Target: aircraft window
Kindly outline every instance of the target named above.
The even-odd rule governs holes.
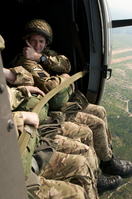
[[[110,80],[106,81],[104,94],[102,100],[101,105],[104,106],[107,112],[108,120],[109,125],[112,133],[113,141],[114,152],[123,158],[127,159],[132,160],[131,154],[132,152],[131,147],[132,137],[131,133],[132,129],[131,121],[132,113],[132,59],[132,24],[128,24],[131,26],[120,27],[112,29],[112,38],[113,42],[112,53],[112,57],[111,61],[110,68],[112,68],[112,76]],[[115,0],[107,0],[110,7],[111,15],[113,20],[117,20],[132,19],[132,11],[131,13],[132,2],[128,0],[125,1],[117,0],[115,5]],[[124,198],[128,198],[127,196],[132,194],[131,191],[131,184],[129,185],[127,180],[125,188],[122,187],[118,193],[118,197],[115,193],[105,195],[105,198],[111,198],[122,197],[122,193]]]

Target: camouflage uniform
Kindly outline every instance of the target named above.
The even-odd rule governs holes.
[[[95,179],[93,171],[95,169],[94,165],[96,165],[95,161],[95,157],[93,157],[93,153],[89,147],[82,144],[81,143],[82,147],[81,151],[78,147],[78,141],[74,141],[72,140],[67,142],[68,138],[67,139],[62,136],[62,139],[61,136],[56,136],[55,140],[61,143],[59,145],[59,150],[62,151],[67,152],[67,154],[59,152],[56,152],[55,154],[48,165],[42,170],[40,175],[45,178],[50,179],[61,180],[74,183],[75,184],[81,185],[85,190],[87,194],[87,198],[98,198],[97,187],[97,179]],[[11,96],[15,96],[15,88],[9,89],[8,87],[9,94],[11,101],[11,105],[15,105],[11,107],[16,107],[20,101],[17,100],[13,102],[14,98]],[[18,126],[22,131],[23,120],[22,122],[22,117],[21,113],[17,112],[18,113],[13,113],[17,119],[17,124],[19,120],[20,121]],[[51,187],[47,187],[47,182],[46,185],[42,184],[39,192],[38,195],[40,194],[40,196],[45,189],[45,185],[48,189],[48,193],[46,191],[45,195],[51,193],[49,191],[53,192],[52,191]],[[69,187],[69,185],[72,192],[78,187],[78,186],[70,184],[69,182],[69,184],[62,182],[63,186]],[[16,98],[20,99],[17,95],[21,92],[17,90],[16,91]],[[67,144],[72,147],[67,150],[66,146]],[[84,192],[84,191],[81,187],[81,191],[79,194],[85,193]],[[90,159],[92,166],[93,164],[93,169],[89,163],[89,161]],[[72,155],[68,153],[77,154],[82,154],[80,155]],[[77,192],[73,193],[77,198]],[[62,142],[63,142],[65,147],[62,147]],[[46,181],[45,179],[42,179],[41,182]],[[13,95],[11,95],[12,91],[13,89]],[[51,183],[53,184],[56,182],[54,181]],[[73,147],[76,146],[76,148],[73,149]],[[81,156],[84,155],[85,157]],[[58,183],[57,186],[58,188]],[[48,197],[47,195],[45,196]]]
[[[52,180],[48,180],[41,176],[40,177],[40,187],[39,191],[35,192],[38,197],[42,199],[43,198],[47,199],[50,198],[65,198],[69,197],[78,199],[87,198],[87,195],[85,191],[82,187],[79,186],[68,182]],[[22,113],[18,111],[19,112],[13,112],[13,116],[15,124],[16,124],[17,136],[17,137],[19,136],[18,131],[22,132],[23,131],[23,127],[24,125]]]
[[[58,151],[63,152],[67,154],[78,154],[83,156],[87,159],[89,164],[92,169],[94,174],[93,177],[95,176],[95,181],[97,181],[98,177],[98,172],[97,174],[98,168],[98,162],[96,154],[94,150],[93,143],[93,134],[91,130],[85,125],[78,125],[74,123],[70,122],[63,122],[63,125],[62,123],[61,128],[59,128],[58,135],[56,135],[55,140],[58,144]],[[11,109],[14,110],[18,107],[19,104],[23,101],[25,97],[30,97],[31,95],[29,91],[23,86],[21,86],[16,89],[17,88],[12,88],[10,89],[8,88],[10,95]]]
[[[89,128],[93,131],[94,141],[94,147],[98,157],[102,160],[105,161],[107,161],[111,159],[112,155],[111,147],[112,143],[111,134],[108,127],[107,120],[107,115],[105,110],[104,107],[97,105],[89,104],[87,107],[82,113],[80,112],[76,115],[75,119],[68,119],[74,121],[74,122],[83,123],[89,126]],[[19,67],[12,68],[11,70],[17,77],[15,81],[16,82],[9,82],[12,83],[14,85],[21,85],[25,84],[32,85],[33,83],[33,79],[30,73],[23,68],[24,67],[19,66]],[[58,77],[53,79],[52,78],[52,82],[56,87],[59,83],[60,85],[59,80],[57,84],[55,84],[55,82],[60,79]],[[49,85],[48,81],[46,81],[48,86],[45,87],[51,89],[55,86]],[[70,139],[73,132],[72,130],[72,133],[70,133]],[[25,60],[25,63],[31,60]],[[90,145],[90,142],[84,143]],[[99,142],[98,143],[99,137],[101,141]],[[22,96],[20,99],[24,99]],[[31,96],[29,93],[27,94],[30,96]],[[69,135],[69,131],[67,131],[68,133]],[[73,135],[72,139],[74,137]],[[24,86],[23,89],[24,91]],[[47,89],[46,90],[48,93]],[[88,131],[90,134],[89,130]],[[81,133],[80,131],[79,134]]]
[[[111,136],[107,123],[107,119],[104,107],[88,105],[88,107],[82,112],[78,112],[78,114],[75,114],[70,117],[69,121],[77,122],[78,123],[85,124],[93,131],[94,145],[95,150],[97,154],[97,155],[101,160],[106,161],[110,160],[112,156],[111,145],[112,144],[111,140]],[[55,52],[46,47],[43,51],[42,54],[48,55],[48,59],[42,64],[38,63],[38,62],[27,59],[22,55],[19,56],[17,60],[16,65],[17,66],[21,65],[32,74],[35,82],[35,85],[45,92],[45,87],[48,87],[45,85],[40,83],[39,78],[38,79],[40,73],[45,73],[45,71],[49,73],[50,75],[55,74],[69,73],[71,69],[71,66],[69,60],[64,56],[63,55],[59,55]],[[33,20],[27,24],[24,30],[24,35],[23,39],[28,39],[31,33],[37,33],[45,36],[47,39],[48,44],[52,44],[53,35],[51,27],[45,22],[41,20]],[[52,79],[50,79],[50,83],[53,86],[49,85],[47,86],[50,87],[50,90],[60,84],[59,83],[58,81],[52,81]],[[40,78],[45,82],[47,77]]]
[[[80,155],[65,154],[60,152],[56,152],[49,164],[47,165],[41,173],[40,175],[47,179],[50,179],[61,180],[69,182],[80,185],[81,186],[85,189],[88,198],[98,198],[98,195],[95,180],[94,182],[94,178],[92,170],[85,157],[84,157]]]
[[[57,151],[62,152],[66,154],[73,154],[77,155],[77,154],[85,157],[92,170],[93,176],[92,174],[95,184],[97,184],[98,176],[98,161],[95,151],[94,153],[94,149],[78,141],[73,140],[67,137],[59,135],[56,135],[54,140],[58,145]]]
[[[112,154],[111,145],[109,140],[111,140],[111,135],[109,131],[106,126],[106,124],[102,119],[95,115],[93,114],[99,113],[100,117],[104,115],[102,114],[105,113],[105,109],[103,107],[95,105],[90,105],[90,109],[92,106],[93,108],[91,111],[88,107],[85,110],[85,112],[79,112],[76,114],[72,114],[69,118],[68,120],[74,122],[75,122],[78,124],[84,124],[86,125],[92,130],[93,134],[94,150],[95,148],[96,153],[100,160],[107,161],[108,161],[112,158]],[[89,110],[90,110],[90,114],[89,115]],[[87,110],[87,114],[86,112]]]
[[[36,195],[40,198],[48,198],[55,198],[57,199],[59,197],[66,198],[68,197],[80,199],[85,198],[95,198],[97,197],[93,197],[94,193],[92,193],[92,187],[89,188],[89,184],[91,183],[91,174],[90,173],[86,165],[86,160],[81,157],[76,156],[72,156],[66,155],[62,153],[58,153],[53,157],[54,159],[48,164],[40,176],[40,187],[39,191],[35,191]],[[78,185],[72,183],[66,182],[65,181],[68,181],[66,178],[72,179],[73,171],[77,171],[74,173],[74,177],[75,179],[78,173],[78,175],[80,174],[86,176],[90,179],[86,180],[87,182],[83,183],[84,188],[83,188]],[[23,119],[21,112],[13,112],[13,117],[18,130],[22,132],[24,124]],[[64,168],[63,175],[61,171],[59,177],[58,176],[58,169],[63,170]],[[48,180],[43,177],[57,179],[57,181],[55,180]],[[52,170],[50,172],[50,167],[53,167],[54,173],[54,177]],[[87,196],[88,194],[86,193],[91,193],[93,196],[89,197]],[[82,164],[77,164],[78,160],[81,160]],[[61,180],[66,180],[64,181],[59,181],[58,182],[58,178]],[[58,162],[53,160],[57,158]],[[73,165],[72,169],[70,169],[71,165]],[[82,173],[81,169],[84,168]],[[68,174],[65,177],[64,174]],[[62,160],[65,159],[65,161]]]
[[[18,56],[17,61],[15,65],[18,66],[22,66],[27,70],[32,73],[33,76],[37,76],[39,77],[38,73],[47,71],[46,72],[51,75],[52,75],[65,73],[69,73],[71,69],[71,65],[69,60],[64,55],[60,55],[55,52],[56,51],[51,50],[47,47],[42,53],[48,56],[48,60],[44,64],[40,65],[41,64],[35,61],[29,60],[28,60],[21,54]]]
[[[29,72],[21,66],[17,66],[19,67],[10,68],[10,71],[16,76],[16,80],[14,81],[7,80],[9,84],[10,83],[12,85],[22,86],[27,85],[34,85],[34,80],[30,72]]]
[[[76,122],[78,123],[85,124],[93,131],[94,147],[98,157],[99,157],[100,160],[107,161],[111,159],[112,155],[111,144],[112,146],[111,135],[111,134],[108,128],[106,112],[104,108],[101,106],[89,104],[87,108],[81,112],[78,112],[78,113],[71,116],[68,121]],[[32,69],[33,71],[32,65],[30,65],[27,64],[29,61],[35,63],[34,61],[28,60],[27,61],[24,57],[25,61],[23,63],[23,67],[24,67],[30,72],[33,74]],[[38,83],[36,86],[37,86],[44,91],[46,90]],[[54,86],[50,86],[50,89],[54,88]],[[19,59],[19,64],[21,64],[22,66],[22,61],[21,63]],[[54,85],[56,86],[58,85],[56,84]],[[59,62],[58,64],[60,65]],[[28,65],[28,67],[26,66]],[[52,83],[54,84],[54,82]],[[46,86],[45,84],[44,86]],[[100,143],[99,141],[100,139]],[[59,83],[58,84],[59,86]]]
[[[76,185],[72,183],[56,180],[48,180],[40,176],[40,188],[39,190],[35,192],[38,197],[42,199],[69,199],[87,199],[87,195],[84,189],[80,186]]]
[[[103,120],[103,128],[105,131],[107,135],[108,144],[109,148],[109,150],[111,150],[112,142],[112,138],[109,127],[108,128],[107,115],[105,108],[101,106],[92,104],[89,104],[86,109],[83,110],[84,113],[91,114]]]

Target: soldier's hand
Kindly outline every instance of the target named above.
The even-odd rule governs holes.
[[[65,73],[61,74],[61,76],[63,76],[68,79],[70,76],[69,74]],[[72,88],[72,92],[75,92],[75,86],[74,82],[72,83],[71,84]]]
[[[30,112],[22,111],[24,123],[25,124],[33,125],[35,129],[37,129],[39,125],[39,118],[37,114],[33,112]]]
[[[31,93],[38,93],[44,97],[45,95],[45,93],[37,87],[31,86],[25,86],[30,92]]]
[[[41,54],[38,54],[34,49],[30,43],[29,43],[27,39],[26,40],[27,47],[24,47],[23,50],[23,54],[25,58],[31,60],[36,61],[40,61]]]

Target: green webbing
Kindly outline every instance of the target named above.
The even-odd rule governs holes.
[[[87,70],[86,70],[84,71],[79,72],[67,79],[58,86],[57,87],[53,89],[45,95],[35,107],[32,111],[33,112],[37,113],[38,115],[40,111],[43,106],[55,95],[61,90],[69,85],[78,79],[84,76],[87,72]],[[24,130],[21,135],[18,141],[20,149],[21,157],[22,158],[28,144],[28,142],[30,138],[30,134],[28,133]],[[31,127],[29,128],[34,128],[32,127]]]

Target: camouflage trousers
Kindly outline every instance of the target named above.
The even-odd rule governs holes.
[[[85,125],[78,125],[74,123],[70,122],[64,122],[61,127],[58,133],[60,135],[56,135],[54,141],[58,143],[58,147],[57,151],[62,152],[64,153],[56,153],[50,162],[46,167],[41,174],[44,178],[45,176],[44,181],[48,179],[63,180],[64,180],[62,184],[64,185],[65,191],[62,192],[66,192],[65,186],[68,187],[67,186],[64,181],[74,182],[71,184],[70,182],[68,185],[72,191],[75,196],[73,198],[79,197],[81,198],[77,193],[73,191],[77,185],[77,184],[84,188],[83,193],[84,195],[84,190],[85,190],[87,194],[87,198],[98,198],[97,188],[98,170],[98,162],[96,154],[93,147],[92,131]],[[90,146],[84,145],[86,144],[81,143],[81,141],[88,141],[90,144]],[[65,163],[61,166],[61,161],[64,161],[65,159]],[[81,160],[81,165],[77,162]],[[82,195],[82,191],[78,193]],[[58,185],[54,182],[55,183],[55,187]],[[72,195],[70,195],[70,198],[72,198]],[[80,155],[81,156],[76,156],[76,155]],[[70,193],[65,194],[66,195]]]
[[[90,130],[88,126],[81,124],[80,125],[70,122],[64,122],[61,126],[59,133],[61,135],[56,135],[55,139],[54,141],[58,143],[58,147],[57,151],[59,151],[68,154],[76,154],[84,156],[87,160],[93,172],[93,177],[94,181],[97,181],[98,177],[98,159],[95,151],[93,145],[93,134],[91,130]],[[86,144],[88,145],[84,144],[84,143],[88,143]],[[85,142],[83,143],[81,142]]]
[[[105,125],[106,133],[107,133],[108,143],[111,148],[112,142],[112,138],[109,127],[108,128],[107,115],[105,108],[102,106],[91,104],[89,104],[86,109],[83,110],[84,113],[91,114],[98,117],[104,121]]]
[[[93,134],[93,138],[94,148],[99,159],[104,161],[108,161],[111,159],[112,155],[111,144],[112,146],[111,135],[108,126],[107,121],[107,117],[105,109],[101,106],[97,105],[89,104],[87,108],[81,112],[79,112],[75,114],[73,114],[69,117],[68,121],[70,121],[74,122],[78,124],[84,124],[86,125],[92,130]],[[86,141],[85,144],[87,144]]]
[[[49,163],[43,170],[40,175],[40,176],[46,178],[44,179],[53,180],[51,179],[58,180],[72,183],[76,185],[81,185],[79,186],[83,187],[86,192],[87,195],[86,198],[91,199],[99,198],[98,197],[97,186],[95,180],[94,182],[93,174],[92,170],[86,158],[80,155],[67,154],[59,152],[56,152],[55,154]]]
[[[40,176],[40,189],[34,193],[41,199],[87,199],[87,195],[85,191],[81,186],[71,183],[63,181],[55,180],[48,180]]]

